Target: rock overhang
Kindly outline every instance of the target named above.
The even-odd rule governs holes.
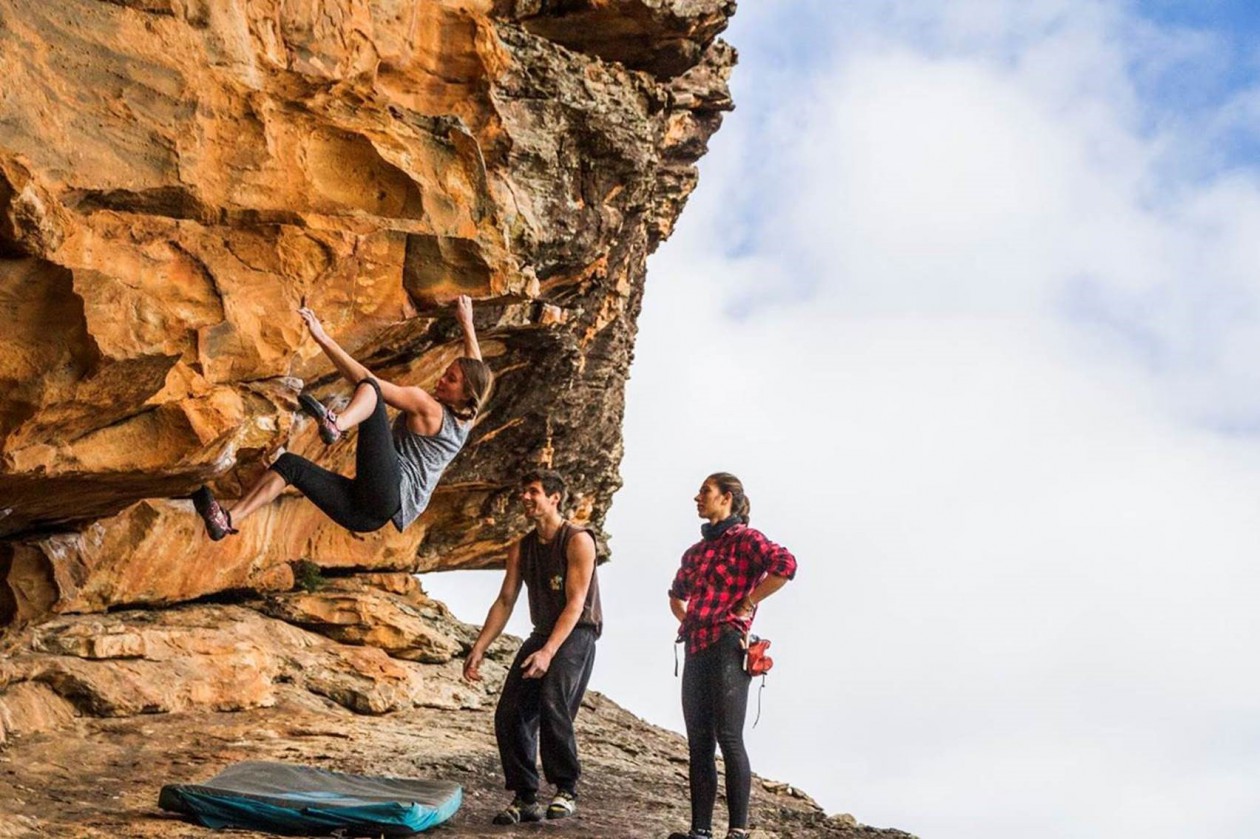
[[[496,564],[521,525],[510,491],[519,471],[542,461],[567,473],[579,514],[599,530],[619,480],[623,397],[648,255],[668,234],[696,180],[695,163],[730,103],[726,83],[735,52],[716,38],[735,7],[715,0],[566,0],[562,2],[288,3],[79,2],[55,11],[33,0],[16,0],[0,11],[0,62],[11,84],[0,108],[0,313],[9,325],[0,336],[0,599],[0,622],[31,621],[53,613],[102,611],[123,604],[170,604],[228,590],[276,591],[291,584],[290,563],[303,558],[329,568],[408,571]],[[439,304],[462,292],[475,297],[485,353],[499,380],[495,398],[422,519],[405,534],[346,535],[300,499],[284,497],[231,546],[202,540],[183,497],[204,482],[231,496],[283,447],[348,470],[352,447],[324,451],[295,404],[301,387],[335,398],[340,386],[294,313],[301,300],[317,310],[336,339],[384,377],[426,386],[459,350],[458,332]]]

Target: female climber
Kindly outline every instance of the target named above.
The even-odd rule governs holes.
[[[699,516],[709,521],[701,527],[703,539],[685,552],[669,593],[670,609],[680,622],[679,640],[686,640],[686,655],[682,683],[682,702],[689,752],[691,827],[687,833],[673,833],[668,839],[710,839],[718,779],[715,762],[715,745],[724,756],[728,823],[727,839],[747,839],[751,773],[743,736],[750,678],[743,665],[743,646],[758,605],[796,575],[796,561],[791,553],[748,526],[750,503],[738,478],[722,471],[706,478],[694,500]]]
[[[299,404],[317,420],[320,438],[329,445],[358,425],[355,478],[349,478],[325,469],[304,458],[285,452],[235,504],[217,502],[206,486],[193,495],[194,507],[204,521],[210,539],[217,541],[235,532],[246,517],[278,496],[288,484],[296,488],[338,524],[354,532],[372,532],[391,521],[400,532],[423,512],[443,471],[466,442],[472,422],[490,395],[494,376],[482,359],[474,327],[470,297],[460,296],[454,310],[464,336],[464,356],[451,363],[430,393],[418,387],[394,385],[373,375],[327,335],[314,312],[305,307],[298,309],[312,336],[342,376],[355,385],[352,398],[343,410],[336,414],[306,392],[299,396]],[[386,411],[386,405],[400,410],[391,430]]]

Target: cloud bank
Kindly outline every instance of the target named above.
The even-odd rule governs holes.
[[[729,38],[744,55],[735,79],[737,109],[717,136],[677,235],[653,258],[628,397],[624,486],[610,516],[615,562],[602,570],[608,625],[593,683],[638,713],[681,730],[665,591],[682,550],[699,536],[690,499],[705,474],[722,468],[742,476],[753,500],[753,523],[798,554],[801,577],[764,606],[758,628],[776,643],[762,722],[748,737],[755,771],[802,786],[828,808],[929,837],[1238,837],[1260,832],[1252,787],[1260,772],[1260,674],[1252,663],[1260,573],[1252,556],[1260,526],[1260,381],[1259,182],[1251,159],[1260,109],[1256,75],[1225,29],[1191,28],[1136,4],[1059,0],[849,3],[743,3]],[[480,621],[498,584],[495,575],[426,578],[465,618]]]

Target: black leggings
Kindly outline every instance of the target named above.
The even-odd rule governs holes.
[[[682,702],[689,749],[689,774],[693,830],[710,830],[717,789],[715,747],[720,747],[725,762],[726,788],[730,828],[747,828],[751,780],[751,770],[743,739],[750,679],[743,667],[743,652],[740,633],[732,629],[723,632],[718,641],[697,653],[687,655],[682,680]]]
[[[356,477],[351,479],[323,468],[305,458],[286,452],[270,467],[290,485],[298,489],[336,523],[354,532],[370,532],[382,528],[401,507],[401,471],[392,438],[385,406],[378,383],[372,379],[364,379],[355,388],[369,386],[375,390],[376,401],[373,413],[359,425],[356,446]]]

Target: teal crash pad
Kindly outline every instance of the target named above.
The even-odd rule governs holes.
[[[162,787],[158,803],[161,808],[189,816],[211,828],[237,827],[292,835],[325,836],[336,832],[344,836],[410,837],[451,818],[462,804],[462,788],[453,782],[350,775],[312,767],[271,762],[251,761],[232,765],[202,784],[172,784]]]

